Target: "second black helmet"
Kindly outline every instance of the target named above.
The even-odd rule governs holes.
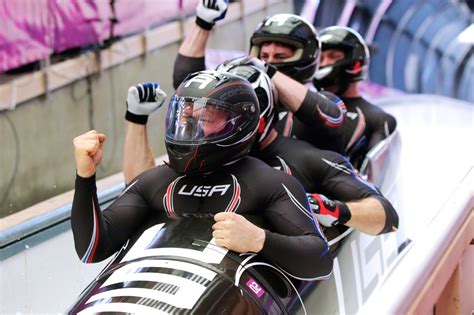
[[[277,63],[270,63],[278,68],[278,70],[298,81],[303,83],[311,79],[319,64],[320,44],[316,31],[313,25],[303,18],[293,14],[277,14],[266,18],[259,24],[250,39],[250,55],[260,58],[261,47],[263,43],[275,42],[290,46],[294,52],[292,57]]]

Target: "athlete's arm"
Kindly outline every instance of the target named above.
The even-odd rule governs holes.
[[[95,180],[95,175],[87,178],[78,176],[76,177],[75,190],[71,214],[71,224],[76,252],[81,261],[87,263],[99,262],[107,258],[121,248],[126,241],[132,236],[147,217],[148,212],[148,208],[145,202],[137,195],[129,193],[115,201],[114,204],[102,212],[99,205],[97,197],[97,190]]]
[[[398,227],[398,216],[390,202],[380,195],[374,195],[373,197],[369,197],[358,201],[352,201],[346,203],[351,213],[351,219],[344,224],[371,235],[377,235],[396,231]]]
[[[240,253],[249,252],[259,253],[264,257],[279,266],[292,275],[299,278],[312,279],[328,276],[332,268],[332,259],[328,249],[327,244],[311,214],[307,207],[307,202],[301,194],[302,190],[293,181],[280,180],[281,187],[272,187],[277,189],[265,213],[266,218],[272,227],[272,231],[263,229],[246,220],[242,215],[231,212],[222,212],[213,216],[216,222],[213,226],[213,236],[216,240],[216,244]],[[273,180],[278,181],[278,177]],[[286,175],[281,173],[282,177]]]
[[[334,152],[320,150],[319,157],[309,158],[313,161],[318,158],[318,163],[312,163],[313,168],[312,173],[313,178],[318,178],[319,182],[318,193],[322,193],[327,196],[345,203],[349,210],[350,214],[350,219],[344,224],[368,234],[379,234],[391,232],[398,228],[398,217],[397,213],[389,201],[371,184],[365,181],[356,174],[351,164],[342,156]]]
[[[155,167],[155,158],[148,141],[146,124],[144,125],[131,122],[127,122],[126,132],[124,145],[123,172],[126,185],[127,184],[138,175],[147,170]]]
[[[375,146],[378,143],[384,139],[393,132],[396,128],[396,120],[393,116],[374,106],[377,109],[369,114],[370,121],[369,122],[369,128],[373,130],[370,136],[368,147],[369,150]]]
[[[108,257],[119,249],[146,217],[148,207],[138,194],[129,193],[118,199],[103,214],[99,206],[95,178],[96,168],[99,164],[103,153],[103,145],[106,137],[94,130],[74,138],[74,146],[77,174],[71,216],[71,223],[76,251],[82,261],[88,263],[100,261]]]
[[[276,171],[277,175],[272,180],[273,184],[266,188],[273,190],[273,197],[265,211],[265,218],[270,222],[271,230],[265,230],[265,241],[262,249],[259,253],[267,259],[275,263],[294,276],[302,278],[315,278],[328,276],[332,269],[332,258],[325,238],[319,228],[318,223],[313,220],[306,196],[299,182],[294,178],[280,171]]]
[[[146,82],[129,87],[126,104],[127,108],[125,118],[127,121],[126,132],[124,144],[123,162],[122,167],[124,175],[125,183],[129,183],[134,178],[142,172],[155,166],[154,156],[148,141],[147,134],[147,129],[146,125],[148,120],[148,116],[161,107],[165,100],[166,94],[160,88],[159,84],[154,82]]]
[[[183,41],[179,49],[177,57],[175,61],[173,73],[173,83],[175,90],[188,74],[205,69],[205,51],[210,33],[212,28],[216,22],[224,18],[227,11],[228,4],[228,0],[216,0],[214,1],[200,1],[196,9],[196,22],[193,26],[190,32]]]
[[[344,150],[344,139],[343,128],[345,113],[346,112],[344,103],[337,97],[330,98],[323,94],[318,92],[313,92],[300,83],[277,71],[271,81],[277,86],[280,101],[297,119],[292,122],[296,125],[300,122],[305,125],[300,128],[290,128],[295,131],[300,130],[304,134],[293,134],[298,138],[309,142],[318,147],[322,147],[342,153]],[[287,119],[292,119],[288,114]]]
[[[173,75],[173,85],[175,90],[190,72],[191,73],[198,71],[205,70],[205,51],[210,34],[210,30],[206,30],[195,24],[194,24],[190,32],[183,41],[179,49],[177,57],[174,64]]]
[[[341,127],[344,121],[345,107],[343,103],[340,99],[336,102],[317,92],[314,92],[305,87],[304,85],[277,71],[272,78],[272,82],[274,83],[278,90],[279,99],[286,108],[297,116],[303,122],[311,124],[315,123],[332,128]]]

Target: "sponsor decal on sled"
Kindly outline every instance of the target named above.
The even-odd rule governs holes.
[[[252,278],[251,278],[247,281],[246,286],[249,288],[254,292],[256,296],[260,298],[265,292],[265,290]]]

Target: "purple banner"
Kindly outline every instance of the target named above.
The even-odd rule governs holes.
[[[0,71],[2,72],[47,57],[52,51],[50,43],[48,24],[49,15],[47,10],[49,0],[39,0],[35,1],[21,0],[14,1],[0,0]]]
[[[50,12],[52,20],[49,26],[52,30],[53,38],[53,50],[56,52],[61,52],[67,49],[78,47],[99,42],[109,37],[110,29],[110,19],[112,15],[109,1],[91,0],[71,1],[49,0]]]
[[[15,68],[25,64],[46,58],[49,54],[104,41],[112,36],[119,36],[139,32],[149,27],[155,26],[194,13],[199,0],[169,0],[165,1],[149,0],[115,0],[112,8],[110,0],[0,0],[0,73]],[[116,23],[112,26],[111,20],[115,15]]]
[[[145,0],[134,0],[132,5],[129,0],[117,0],[115,6],[115,11],[118,22],[114,29],[114,35],[121,35],[128,34],[144,30],[147,27],[154,26],[168,22],[175,19],[179,19],[181,15],[180,8],[183,16],[194,13],[199,0],[181,0],[167,1]]]

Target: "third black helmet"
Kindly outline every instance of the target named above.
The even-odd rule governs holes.
[[[353,29],[342,26],[332,26],[322,30],[319,34],[323,51],[330,49],[335,49],[344,52],[344,58],[338,61],[333,64],[321,66],[314,76],[313,83],[318,88],[326,88],[330,86],[334,86],[338,87],[340,93],[344,92],[350,83],[366,79],[368,71],[368,67],[370,60],[369,50],[367,45],[361,35]]]

